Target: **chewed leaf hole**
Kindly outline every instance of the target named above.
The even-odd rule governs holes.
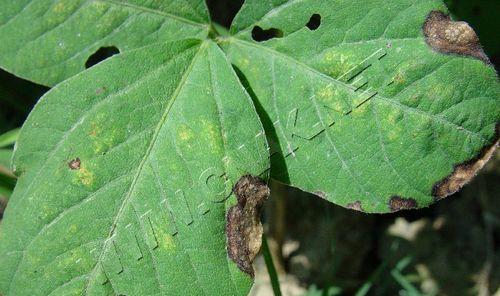
[[[108,46],[110,47],[103,47],[99,48],[96,52],[89,57],[85,64],[85,68],[89,68],[99,63],[112,56],[120,53],[120,51],[117,47],[113,46]]]
[[[310,30],[315,30],[319,28],[321,24],[321,15],[317,14],[313,14],[310,19],[306,25]]]
[[[252,31],[252,37],[255,41],[260,42],[266,41],[275,38],[279,38],[283,37],[283,31],[279,29],[275,28],[272,28],[265,30],[258,26],[255,26]]]

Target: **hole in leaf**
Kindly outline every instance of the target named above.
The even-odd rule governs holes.
[[[279,38],[283,37],[283,33],[280,29],[272,28],[265,30],[258,26],[255,26],[252,31],[252,37],[255,41],[260,42],[269,40],[275,38]]]
[[[85,68],[89,68],[97,64],[114,55],[120,53],[120,51],[117,47],[113,46],[108,46],[110,47],[103,47],[99,48],[96,52],[89,57],[85,64]]]
[[[318,14],[313,14],[310,19],[306,25],[310,30],[314,30],[318,29],[321,24],[321,16]]]

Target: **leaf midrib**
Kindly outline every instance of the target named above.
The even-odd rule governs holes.
[[[191,62],[181,78],[178,86],[172,95],[171,99],[166,107],[151,139],[149,146],[138,167],[137,172],[132,181],[121,205],[112,224],[111,229],[106,239],[98,259],[89,276],[89,278],[85,286],[85,295],[88,295],[88,288],[95,278],[95,272],[96,274],[98,264],[102,261],[111,238],[112,238],[118,222],[132,195],[134,189],[141,175],[143,169],[155,145],[161,130],[168,117],[169,114],[172,107],[183,88],[196,61],[201,52],[205,49],[207,43],[202,43],[191,61]]]

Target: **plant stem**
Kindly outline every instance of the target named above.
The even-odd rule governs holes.
[[[270,278],[271,283],[273,290],[275,296],[280,296],[282,295],[280,289],[278,277],[273,261],[272,257],[267,241],[267,237],[263,233],[262,240],[262,250],[265,262]]]

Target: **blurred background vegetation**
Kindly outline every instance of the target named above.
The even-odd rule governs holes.
[[[368,215],[339,207],[314,196],[271,182],[272,196],[265,206],[264,223],[269,246],[279,278],[282,294],[287,295],[453,295],[500,295],[500,173],[500,155],[498,152],[475,180],[458,193],[427,209],[384,215]],[[0,69],[0,220],[15,183],[15,176],[11,173],[9,164],[14,142],[19,128],[36,102],[49,89],[20,79]],[[498,71],[500,66],[500,25],[496,14],[500,12],[500,0],[446,0],[454,19],[468,22],[477,32],[486,52]],[[223,26],[228,26],[241,5],[243,0],[207,0],[213,19]],[[272,290],[264,259],[260,257],[255,261],[256,282],[251,295],[272,295]]]

